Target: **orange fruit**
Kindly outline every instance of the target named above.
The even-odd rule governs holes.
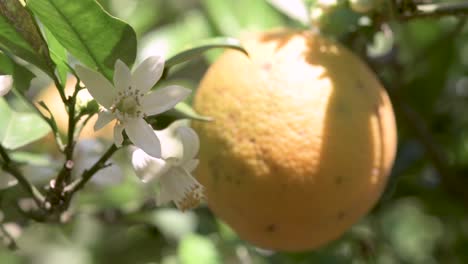
[[[194,98],[195,109],[202,114],[213,117],[213,122],[195,122],[193,126],[200,136],[200,165],[195,174],[206,189],[207,201],[211,210],[233,228],[241,238],[263,248],[285,251],[298,251],[314,249],[339,237],[373,207],[384,189],[395,155],[397,142],[395,121],[391,103],[384,89],[370,69],[353,53],[339,44],[311,32],[280,30],[249,35],[241,42],[251,56],[247,56],[237,51],[227,51],[211,66],[202,80]]]
[[[68,125],[68,115],[65,109],[65,107],[54,84],[52,84],[42,90],[34,100],[36,102],[44,101],[53,114],[58,127],[61,133],[67,133]],[[112,140],[113,136],[113,130],[114,122],[112,122],[103,128],[97,131],[94,131],[94,124],[97,119],[97,114],[91,118],[83,129],[80,135],[80,139],[85,139],[98,138]],[[72,77],[67,80],[65,91],[66,95],[69,96],[73,93],[76,82],[76,79]],[[85,88],[79,92],[77,101],[84,101],[92,99],[91,95],[87,91]],[[37,107],[47,116],[50,115],[40,106]],[[81,119],[84,120],[86,116]]]

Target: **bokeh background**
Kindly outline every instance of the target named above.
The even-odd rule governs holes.
[[[233,231],[214,216],[206,206],[182,214],[172,206],[156,208],[151,190],[144,190],[130,167],[128,151],[119,151],[113,160],[120,168],[106,169],[74,200],[69,220],[64,225],[32,223],[18,212],[16,201],[22,197],[20,187],[0,191],[0,203],[3,213],[3,226],[15,239],[18,250],[12,251],[5,247],[0,248],[0,263],[74,264],[105,263],[125,264],[129,263],[196,264],[237,263],[380,263],[384,264],[403,263],[468,263],[468,29],[466,18],[450,16],[423,18],[394,15],[399,11],[381,7],[392,1],[375,1],[378,7],[366,15],[354,12],[346,0],[339,0],[335,7],[327,10],[322,18],[315,22],[320,24],[324,33],[349,47],[366,60],[385,85],[394,104],[399,130],[398,154],[386,192],[373,210],[338,240],[318,250],[299,253],[283,253],[259,249],[239,239]],[[108,12],[129,23],[137,32],[139,43],[139,58],[157,54],[167,57],[211,37],[220,36],[240,37],[244,31],[261,30],[277,27],[303,27],[262,0],[99,0]],[[175,69],[168,80],[195,89],[204,72],[220,51],[215,51]],[[47,177],[58,163],[53,152],[44,157],[42,150],[55,148],[51,142],[42,141],[28,147],[39,155],[24,157],[32,162],[36,182],[47,182]],[[88,166],[107,143],[86,140],[79,149],[83,150],[80,166]],[[47,79],[35,78],[31,92],[32,97],[48,86]],[[400,0],[394,6],[406,11],[408,1]],[[27,207],[27,201],[20,201],[20,206]],[[8,243],[10,238],[3,236],[3,240]]]

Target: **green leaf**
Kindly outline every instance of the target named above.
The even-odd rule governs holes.
[[[58,41],[50,31],[46,28],[44,28],[44,33],[49,45],[49,49],[51,57],[51,58],[56,65],[57,74],[59,78],[61,84],[65,85],[66,83],[67,76],[68,72],[68,55],[67,51]]]
[[[0,48],[12,53],[21,58],[37,66],[52,77],[54,65],[49,56],[47,45],[42,36],[31,14],[21,5],[19,1],[13,1],[0,1]]]
[[[184,238],[179,245],[178,250],[178,257],[181,264],[213,264],[222,263],[220,255],[214,243],[208,238],[200,235],[192,234]]]
[[[248,56],[247,52],[241,45],[239,40],[233,38],[225,37],[219,37],[210,39],[204,41],[198,45],[181,52],[175,55],[166,61],[165,65],[166,69],[175,65],[192,59],[202,55],[206,51],[217,48],[225,48],[234,49],[244,53]]]
[[[13,87],[19,91],[19,92],[24,93],[30,88],[30,85],[32,80],[35,76],[30,70],[23,66],[16,63],[14,64],[13,81]]]
[[[51,32],[62,45],[74,56],[88,67],[99,70],[103,74],[111,80],[115,61],[119,59],[131,67],[135,59],[137,43],[135,31],[127,24],[120,20],[111,16],[94,0],[82,0],[78,1],[60,0],[28,0],[27,3],[29,8],[38,16],[41,21]]]
[[[38,115],[31,113],[22,113],[13,111],[4,98],[0,98],[0,142],[6,149],[15,149],[21,147],[45,136],[50,130],[49,126]]]

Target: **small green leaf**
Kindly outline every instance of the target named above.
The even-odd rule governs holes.
[[[21,147],[45,136],[50,130],[49,126],[37,115],[33,113],[22,113],[13,111],[4,98],[0,98],[0,142],[6,149],[15,149]]]
[[[132,65],[135,59],[137,46],[136,35],[133,29],[127,24],[111,16],[94,0],[82,0],[78,1],[60,0],[28,0],[27,5],[33,11],[56,38],[70,53],[87,66],[98,70],[109,79],[112,79],[113,70],[115,61],[119,59],[128,65]]]
[[[203,41],[202,43],[179,53],[167,60],[165,64],[166,68],[170,68],[170,67],[192,59],[197,57],[201,55],[205,52],[212,49],[219,48],[225,48],[234,49],[244,53],[248,56],[247,52],[241,45],[239,40],[233,38],[223,37],[218,37]]]
[[[52,77],[54,65],[49,56],[47,45],[40,32],[33,18],[26,8],[21,5],[20,2],[15,0],[16,1],[0,1],[0,47],[37,66]]]

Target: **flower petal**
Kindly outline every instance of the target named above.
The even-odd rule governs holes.
[[[114,88],[110,82],[101,74],[90,69],[84,67],[80,65],[76,65],[76,71],[78,75],[81,80],[85,85],[89,92],[97,102],[106,108],[111,108],[116,92]]]
[[[159,139],[153,131],[152,127],[142,118],[135,118],[133,119],[129,119],[125,124],[125,130],[128,136],[135,146],[139,147],[148,154],[156,158],[161,158],[161,147]]]
[[[0,75],[0,96],[4,96],[5,95],[11,90],[13,82],[13,79],[11,75]]]
[[[98,113],[98,117],[96,123],[95,121],[94,130],[96,131],[104,127],[105,126],[115,118],[114,114],[111,113],[113,112],[107,111],[101,111]]]
[[[132,78],[132,86],[137,89],[144,94],[148,92],[157,82],[161,78],[164,68],[164,61],[162,57],[157,56],[149,57],[142,62],[133,73]]]
[[[115,89],[116,87],[117,92],[122,91],[123,91],[128,88],[131,84],[131,74],[130,70],[126,64],[124,63],[119,59],[118,59],[115,64],[114,78],[113,78]]]
[[[180,140],[177,136],[175,132],[178,120],[169,125],[169,126],[162,130],[156,130],[154,131],[158,137],[161,143],[162,155],[161,153],[163,159],[173,158],[182,159],[183,155],[183,148],[182,144]]]
[[[193,208],[199,205],[204,196],[204,188],[193,176],[183,169],[179,167],[174,167],[161,177],[160,182],[160,190],[159,194],[157,198],[157,204],[161,205],[168,202],[172,200],[176,204],[177,208],[183,211]]]
[[[198,153],[200,145],[199,138],[197,134],[192,128],[186,126],[182,126],[177,128],[176,132],[178,136],[179,136],[183,146],[183,153],[182,164],[184,164],[189,161],[193,159]]]
[[[148,115],[155,115],[166,111],[172,108],[178,103],[186,98],[191,92],[191,90],[180,86],[173,85],[158,89],[142,98],[141,106],[143,111]]]
[[[197,159],[193,159],[183,164],[183,169],[187,170],[186,171],[191,173],[192,172],[195,170],[199,163],[199,160]]]
[[[114,143],[117,147],[121,147],[123,142],[123,136],[122,134],[125,127],[124,126],[120,124],[116,124],[114,127]]]
[[[158,180],[162,174],[166,173],[170,166],[167,162],[162,159],[155,158],[150,156],[141,149],[138,149],[133,152],[132,157],[132,164],[137,176],[145,183],[155,180]]]

